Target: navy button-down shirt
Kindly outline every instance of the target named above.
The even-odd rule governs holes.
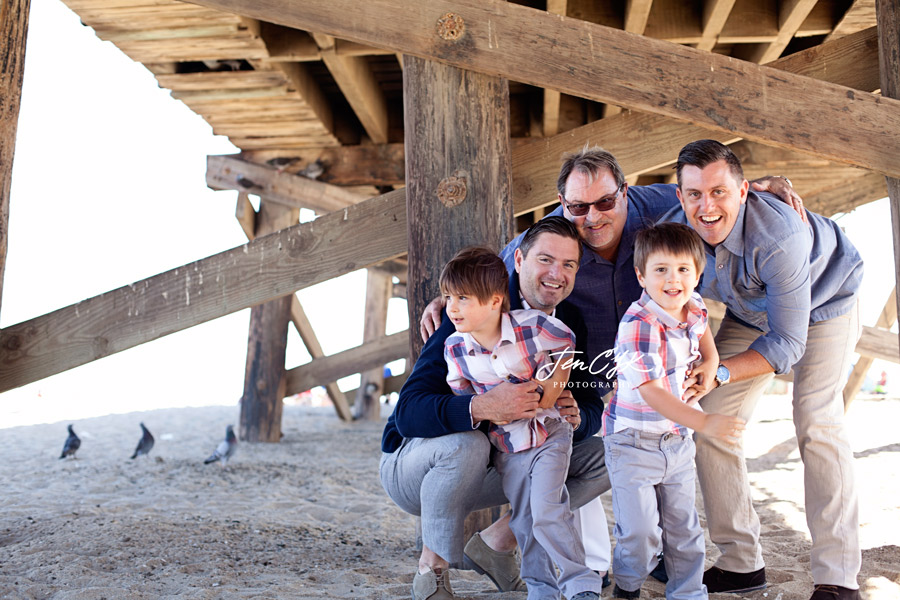
[[[654,223],[665,213],[678,204],[675,184],[655,184],[648,186],[630,186],[627,191],[628,209],[627,217],[615,264],[601,257],[587,246],[583,245],[584,253],[576,276],[573,290],[567,300],[580,309],[587,328],[586,356],[580,359],[590,367],[599,385],[610,387],[616,376],[613,353],[618,324],[633,302],[641,297],[642,289],[637,280],[633,267],[634,237],[638,231]],[[509,269],[514,269],[514,253],[521,242],[524,232],[510,242],[500,254]],[[564,217],[561,205],[550,214]]]
[[[749,192],[746,203],[741,206],[735,226],[723,242],[715,247],[706,246],[707,261],[700,288],[701,296],[726,303],[729,315],[741,322],[765,333],[749,347],[761,354],[774,368],[776,373],[787,373],[804,354],[809,324],[834,318],[848,313],[856,300],[863,273],[862,259],[853,245],[831,219],[808,212],[810,226],[805,225],[792,209],[770,193]],[[688,222],[680,205],[662,217],[661,221]]]

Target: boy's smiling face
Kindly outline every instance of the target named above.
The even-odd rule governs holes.
[[[679,321],[684,321],[686,316],[684,308],[699,281],[700,276],[692,255],[682,254],[677,255],[661,251],[657,251],[650,254],[647,258],[643,273],[636,267],[637,278],[640,284],[657,304],[670,315]]]

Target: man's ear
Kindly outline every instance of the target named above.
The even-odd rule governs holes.
[[[514,255],[514,260],[515,272],[520,273],[521,264],[524,259],[524,257],[520,249],[516,248]]]
[[[636,265],[634,269],[639,283],[642,288],[645,288],[644,279],[642,274],[640,270]]]
[[[744,179],[741,185],[740,190],[741,196],[740,203],[743,204],[747,201],[746,200],[749,188],[749,184],[748,180]]]
[[[680,186],[676,188],[676,194],[679,201],[682,207],[683,210],[684,208],[684,202],[681,191]]]

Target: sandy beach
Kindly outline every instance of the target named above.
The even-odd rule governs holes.
[[[381,489],[377,472],[383,422],[341,423],[330,407],[285,406],[282,439],[280,444],[241,444],[228,469],[202,463],[224,436],[226,424],[238,422],[238,406],[165,409],[72,421],[83,441],[75,459],[58,460],[68,422],[0,429],[0,482],[0,598],[74,600],[183,598],[190,599],[278,599],[319,598],[407,600],[416,559],[414,519],[394,506]],[[751,600],[807,600],[812,587],[808,561],[810,542],[803,513],[802,472],[787,397],[769,396],[761,404],[747,433],[748,464],[763,528],[764,555],[770,582],[768,589],[743,596]],[[857,399],[849,416],[859,482],[863,567],[859,580],[864,598],[876,600],[900,599],[900,449],[895,424],[900,421],[900,399],[875,397]],[[525,599],[524,593],[495,593],[488,579],[470,572],[452,572],[456,593],[463,598]],[[139,421],[143,421],[157,438],[150,456],[128,460],[140,436]],[[653,580],[644,585],[643,597],[664,598],[664,587]],[[711,564],[717,550],[709,543],[707,560]],[[613,513],[606,493],[607,513]]]

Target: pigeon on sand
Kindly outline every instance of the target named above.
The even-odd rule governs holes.
[[[220,461],[224,469],[229,459],[234,453],[237,447],[238,441],[233,431],[233,425],[228,425],[226,429],[226,435],[224,440],[219,444],[215,450],[204,462],[205,465],[216,461]]]
[[[130,458],[133,459],[141,455],[147,455],[154,446],[154,438],[150,432],[141,421],[140,426],[142,430],[142,435],[133,454]]]
[[[59,458],[62,459],[70,456],[74,458],[76,452],[79,448],[81,444],[81,440],[75,433],[73,430],[73,426],[71,423],[68,427],[68,436],[66,440],[61,454]]]

